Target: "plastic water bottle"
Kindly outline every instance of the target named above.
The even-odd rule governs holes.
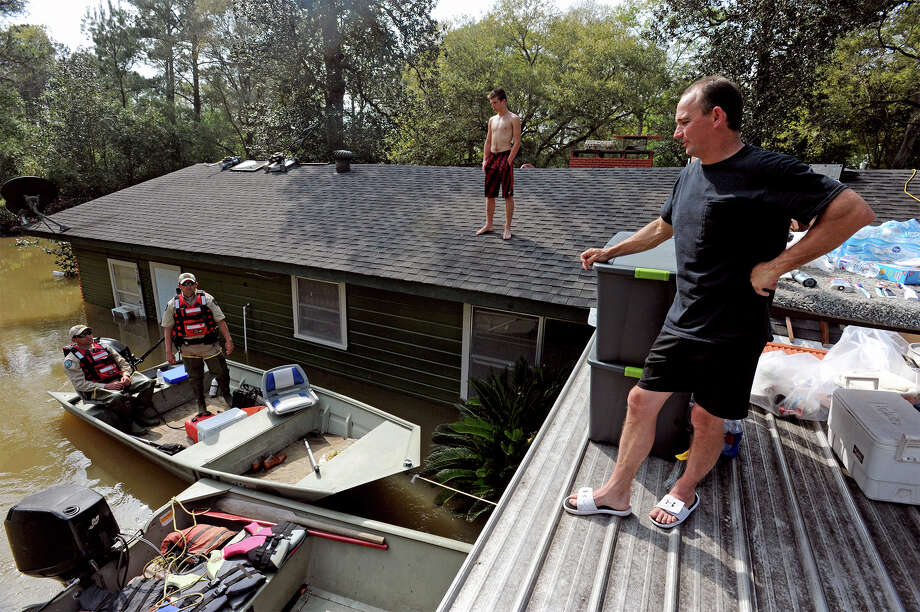
[[[881,270],[879,266],[875,263],[862,261],[857,259],[845,259],[843,266],[846,271],[869,278],[877,278]]]
[[[743,426],[741,420],[725,420],[723,429],[724,431],[724,441],[722,455],[733,458],[739,453],[739,447],[743,434]]]
[[[214,378],[211,383],[209,393],[210,397],[216,397],[216,396],[218,392],[218,382],[216,378]]]

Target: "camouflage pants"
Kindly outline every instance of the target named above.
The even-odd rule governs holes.
[[[205,364],[208,370],[218,381],[219,394],[227,400],[229,405],[230,392],[229,385],[230,380],[229,371],[223,351],[218,345],[190,345],[181,347],[182,359],[189,377],[189,382],[194,392],[199,408],[203,408],[205,404],[203,379]],[[199,350],[203,346],[213,346],[212,350]]]
[[[95,389],[91,392],[81,394],[86,399],[97,403],[116,416],[122,424],[128,425],[148,410],[153,411],[152,398],[155,381],[136,371],[131,377],[131,384],[126,388],[122,390]],[[148,412],[148,416],[152,416],[153,412]]]

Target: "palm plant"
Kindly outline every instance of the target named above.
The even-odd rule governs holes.
[[[424,473],[441,483],[490,501],[497,501],[516,470],[565,382],[565,371],[548,371],[543,368],[531,368],[522,357],[512,369],[490,374],[488,378],[469,380],[476,396],[457,405],[462,420],[437,426],[433,435],[434,445],[427,458]],[[436,500],[439,505],[449,502],[471,522],[491,508],[491,505],[445,489]]]

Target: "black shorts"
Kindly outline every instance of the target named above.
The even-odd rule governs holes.
[[[498,196],[500,186],[503,199],[513,196],[514,192],[513,185],[513,168],[508,162],[510,150],[502,152],[493,153],[487,161],[485,168],[485,197],[490,198],[494,198]]]
[[[726,419],[742,419],[747,416],[753,379],[759,358],[765,345],[765,341],[752,341],[729,343],[712,343],[682,338],[662,329],[652,346],[646,360],[638,386],[646,390],[662,392],[688,391],[693,393],[695,403],[714,416]]]

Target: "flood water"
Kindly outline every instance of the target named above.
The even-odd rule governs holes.
[[[84,303],[77,279],[55,279],[53,258],[36,247],[18,248],[13,238],[0,238],[0,431],[0,510],[4,519],[9,508],[26,496],[56,484],[68,483],[91,487],[106,497],[123,532],[141,527],[155,510],[188,484],[62,410],[45,390],[72,391],[63,369],[61,348],[70,342],[68,331],[73,324],[87,322],[97,335],[116,338],[127,344],[135,355],[141,355],[158,340],[160,331],[155,322],[137,321],[116,324],[106,309]],[[402,473],[322,500],[317,505],[468,542],[474,541],[485,521],[471,524],[434,505],[437,489]],[[355,398],[422,426],[422,459],[427,455],[434,426],[457,419],[456,409],[319,371],[308,371],[312,383]],[[4,531],[0,530],[0,610],[18,609],[30,603],[45,601],[61,587],[54,580],[25,577],[17,572]],[[253,353],[244,354],[240,345],[231,358],[265,368],[281,364],[283,360]],[[165,361],[162,345],[148,357],[142,368]]]

